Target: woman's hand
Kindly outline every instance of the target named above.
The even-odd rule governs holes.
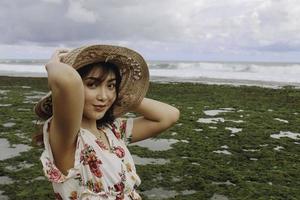
[[[60,49],[55,50],[50,59],[48,62],[48,63],[53,62],[53,63],[57,63],[61,62],[61,60],[69,51],[69,49],[62,48]]]
[[[81,82],[81,78],[78,73],[74,68],[69,65],[62,62],[61,61],[63,57],[67,55],[67,54],[70,50],[65,48],[62,48],[55,50],[50,59],[46,64],[45,66],[48,76],[48,85],[51,91],[56,86],[59,88],[63,87],[66,83],[74,81]]]
[[[134,110],[134,112],[138,113],[142,116],[134,119],[132,134],[132,142],[135,142],[146,139],[150,137],[153,137],[172,126],[178,120],[180,115],[180,111],[176,108],[172,106],[162,102],[158,101],[152,99],[144,98],[140,104]]]

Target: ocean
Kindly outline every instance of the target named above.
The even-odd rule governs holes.
[[[225,84],[242,85],[273,86],[280,86],[291,85],[299,87],[300,85],[300,63],[283,63],[235,62],[200,62],[178,61],[148,61],[150,76],[150,80],[161,82],[198,82],[212,84]],[[10,59],[0,60],[0,76],[10,76],[33,77],[46,77],[47,75],[44,66],[47,60],[32,60]]]

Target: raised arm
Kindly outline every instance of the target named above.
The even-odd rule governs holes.
[[[70,66],[61,62],[60,61],[60,57],[64,51],[58,49],[53,55],[49,62],[46,64],[46,68],[48,75],[48,83],[49,87],[52,92],[53,116],[50,129],[50,143],[53,149],[59,149],[64,146],[64,147],[73,146],[76,140],[76,136],[80,128],[82,117],[84,101],[84,95],[82,79],[76,70]]]
[[[179,119],[180,113],[178,109],[170,105],[152,99],[144,98],[138,107],[133,111],[142,115],[142,116],[134,119],[133,123],[132,138],[132,142],[135,142],[149,138],[157,135],[171,126]]]

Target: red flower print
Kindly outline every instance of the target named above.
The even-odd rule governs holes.
[[[47,174],[49,178],[49,180],[54,182],[58,182],[60,181],[62,177],[62,173],[56,168],[53,167],[51,168],[48,170],[47,169]]]
[[[99,170],[99,165],[97,165],[102,163],[96,162],[90,162],[89,165],[91,171],[95,176],[100,178],[101,176],[102,178],[102,173],[100,169]]]
[[[54,193],[55,199],[56,200],[63,200],[63,199],[59,193]]]
[[[119,182],[121,183],[118,183],[114,185],[115,191],[119,192],[123,192],[124,188],[125,187],[123,182]]]
[[[114,200],[124,200],[124,194],[122,192],[121,194],[117,194],[116,199]]]
[[[94,182],[94,187],[93,191],[97,193],[99,193],[101,191],[102,187],[102,183],[100,182],[96,182],[95,184]]]
[[[119,158],[123,158],[125,156],[125,152],[123,148],[119,146],[116,147],[115,148],[114,146],[113,151]]]
[[[47,168],[46,173],[49,180],[53,182],[60,182],[62,181],[64,177],[60,170],[56,168],[56,166],[51,162],[49,158],[48,159],[46,163]]]
[[[70,200],[77,200],[78,199],[77,194],[77,192],[76,191],[72,191],[69,197]]]
[[[114,134],[117,139],[121,139],[121,133],[117,130],[115,125],[113,123],[112,128],[112,130]]]
[[[121,123],[120,127],[120,131],[124,138],[126,131],[126,120],[123,120]]]
[[[102,182],[93,182],[92,180],[88,180],[84,185],[88,187],[89,189],[90,190],[96,193],[98,193],[102,191],[103,189],[103,187]]]
[[[95,141],[102,150],[108,150],[108,148],[103,142],[98,139],[95,140]]]
[[[100,166],[98,165],[102,164],[101,160],[98,159],[96,155],[96,153],[92,147],[86,144],[85,143],[84,149],[81,151],[80,162],[83,162],[84,165],[89,165],[91,172],[97,177],[102,177],[102,172],[100,170]]]

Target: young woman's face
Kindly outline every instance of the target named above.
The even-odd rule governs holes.
[[[90,120],[98,120],[102,118],[105,114],[107,110],[111,107],[114,102],[116,98],[116,78],[114,72],[109,72],[105,79],[101,81],[101,79],[103,72],[102,68],[98,67],[93,67],[93,69],[89,72],[87,76],[83,78],[84,91],[85,95],[85,100],[83,113],[83,117]]]

